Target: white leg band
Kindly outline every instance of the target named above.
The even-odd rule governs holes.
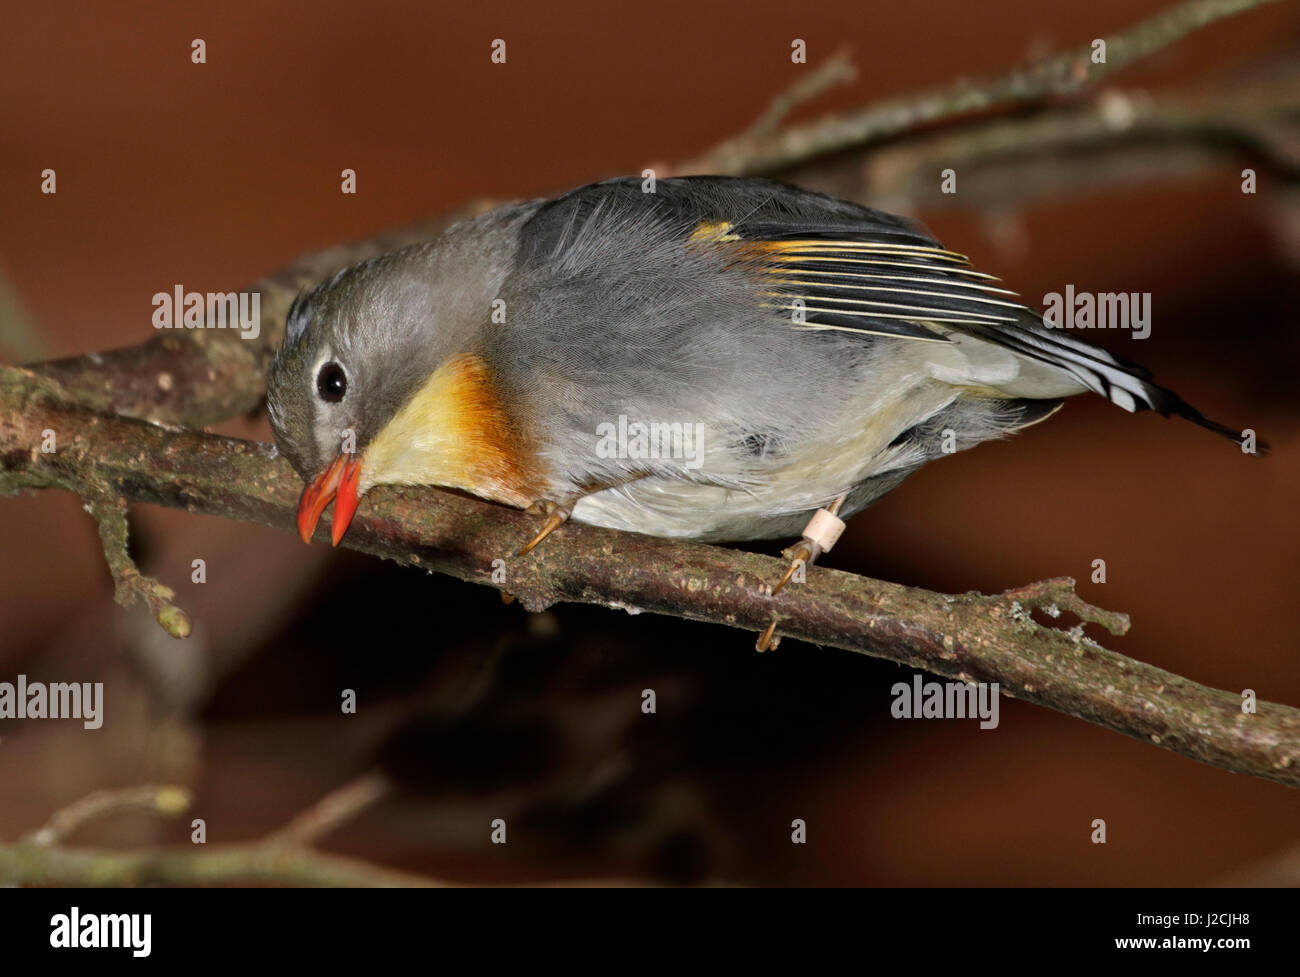
[[[816,510],[802,534],[805,539],[814,544],[823,552],[828,552],[838,540],[846,526],[845,522],[824,508]]]

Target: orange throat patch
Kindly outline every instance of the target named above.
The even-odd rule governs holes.
[[[431,485],[461,489],[484,498],[523,508],[542,496],[541,481],[534,457],[498,396],[489,367],[481,356],[466,353],[452,357],[430,376],[427,382],[394,416],[365,450],[362,468],[361,491],[378,484]]]

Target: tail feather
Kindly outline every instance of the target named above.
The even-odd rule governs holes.
[[[1152,408],[1166,417],[1177,416],[1231,440],[1240,446],[1244,443],[1245,437],[1243,430],[1234,428],[1210,419],[1170,390],[1150,384],[1151,389],[1157,396],[1158,403],[1153,404]],[[1256,440],[1254,450],[1257,455],[1267,455],[1271,449],[1265,442]]]
[[[1065,333],[1018,325],[991,329],[987,338],[1032,358],[1054,365],[1068,372],[1087,388],[1105,397],[1118,406],[1131,412],[1152,410],[1166,417],[1178,416],[1241,445],[1244,439],[1243,431],[1210,419],[1175,393],[1155,383],[1151,372],[1143,366],[1077,340]],[[1257,453],[1267,453],[1267,445],[1256,444]]]

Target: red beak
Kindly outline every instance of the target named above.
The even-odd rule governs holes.
[[[334,502],[331,530],[332,543],[336,546],[345,534],[354,515],[359,501],[357,491],[362,461],[354,455],[340,452],[328,468],[312,482],[305,487],[300,500],[298,516],[298,528],[303,542],[310,542],[321,515],[330,502]]]

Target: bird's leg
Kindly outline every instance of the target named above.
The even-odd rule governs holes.
[[[547,499],[542,499],[531,504],[525,511],[532,514],[545,516],[540,531],[515,554],[516,558],[525,555],[531,551],[553,532],[567,521],[573,509],[571,504],[566,506]]]
[[[569,519],[575,506],[585,497],[607,489],[619,487],[646,477],[649,473],[639,472],[621,480],[605,482],[595,482],[585,485],[561,502],[543,498],[534,501],[523,511],[536,515],[544,515],[545,519],[539,532],[514,555],[517,557],[526,555]]]
[[[772,594],[779,593],[800,569],[812,565],[821,554],[830,550],[838,539],[845,526],[838,514],[847,498],[846,494],[838,497],[827,507],[816,511],[803,531],[799,542],[783,551],[782,555],[791,560],[791,564],[779,582],[773,587]]]
[[[846,524],[838,516],[847,498],[847,493],[836,498],[825,508],[816,511],[803,531],[801,541],[783,551],[782,555],[791,560],[791,564],[777,584],[772,589],[773,596],[780,592],[794,576],[813,564],[821,554],[830,550],[838,539]],[[759,653],[778,646],[780,639],[775,636],[776,620],[774,620],[755,642]]]

